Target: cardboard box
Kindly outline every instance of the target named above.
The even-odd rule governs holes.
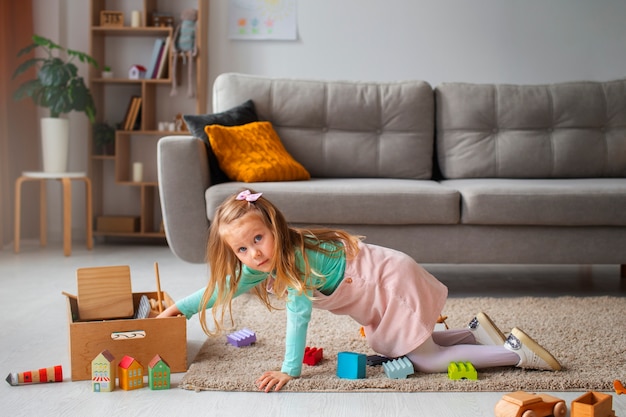
[[[116,367],[125,354],[131,356],[137,360],[147,369],[149,363],[157,353],[169,364],[172,373],[187,372],[187,351],[186,320],[184,316],[166,318],[128,319],[97,321],[79,321],[77,299],[72,296],[67,296],[67,301],[69,328],[69,345],[71,368],[71,377],[73,381],[91,379],[91,362],[103,350],[108,349],[115,358]],[[134,306],[136,310],[142,295],[146,295],[152,299],[157,299],[157,292],[133,293]],[[170,305],[174,302],[167,293],[163,292],[163,296],[166,305]]]
[[[131,233],[139,231],[140,219],[139,217],[127,216],[98,216],[96,223],[96,229],[98,232],[121,233]]]

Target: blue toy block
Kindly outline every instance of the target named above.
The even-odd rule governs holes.
[[[385,362],[382,365],[386,375],[392,379],[405,379],[410,375],[414,373],[414,368],[412,362],[406,357],[403,357],[396,359]]]
[[[350,379],[362,379],[366,377],[366,355],[352,352],[338,352],[337,375],[339,378]]]
[[[250,345],[256,342],[256,334],[252,331],[246,328],[232,333],[227,336],[227,341],[232,345],[237,347],[241,347]]]
[[[468,379],[469,380],[477,380],[478,378],[477,372],[473,365],[469,362],[451,362],[448,367],[448,375],[449,379],[454,380]]]

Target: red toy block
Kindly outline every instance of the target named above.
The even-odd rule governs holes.
[[[306,346],[303,361],[306,365],[312,366],[317,365],[323,358],[323,348],[310,347]]]

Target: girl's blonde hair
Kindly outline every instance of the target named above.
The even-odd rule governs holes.
[[[221,228],[249,213],[257,214],[274,236],[274,256],[272,260],[272,270],[275,277],[273,285],[273,293],[282,298],[286,297],[288,287],[294,289],[300,294],[317,289],[310,277],[315,276],[318,282],[323,281],[324,277],[320,277],[311,269],[305,249],[310,249],[324,252],[332,256],[338,256],[344,249],[348,259],[354,258],[358,252],[358,243],[362,239],[343,230],[324,228],[304,229],[289,226],[284,216],[277,207],[264,197],[259,197],[256,201],[238,200],[237,193],[226,199],[217,209],[209,232],[207,258],[210,268],[210,278],[202,298],[199,313],[202,328],[207,335],[214,335],[222,331],[224,318],[231,310],[233,299],[238,287],[243,265],[232,250],[223,239]],[[273,309],[265,280],[253,289],[254,294],[263,302],[270,311]],[[211,330],[206,324],[206,309],[214,293],[216,293],[212,313],[215,330]],[[296,261],[296,250],[302,254],[304,261],[304,270],[299,270]],[[323,242],[334,244],[335,249],[327,250],[320,246]]]

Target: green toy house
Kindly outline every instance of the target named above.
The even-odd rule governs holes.
[[[149,380],[149,385],[150,389],[155,390],[164,390],[170,388],[170,367],[157,353],[154,357],[149,364],[148,368]]]

